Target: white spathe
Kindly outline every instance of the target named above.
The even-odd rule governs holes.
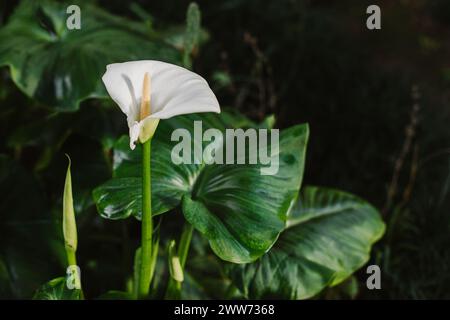
[[[203,112],[211,112],[220,113],[220,107],[217,99],[205,79],[193,72],[179,66],[155,60],[142,60],[110,64],[102,78],[108,92],[111,97],[119,106],[122,111],[127,117],[130,139],[130,148],[135,149],[135,142],[139,139],[142,143],[152,137],[160,119],[167,119],[178,115]],[[143,80],[146,72],[150,77],[150,115],[140,120],[140,108],[143,89]]]

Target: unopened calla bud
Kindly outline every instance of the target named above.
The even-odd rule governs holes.
[[[143,143],[152,138],[159,123],[159,119],[150,118],[151,112],[151,80],[150,76],[147,71],[144,76],[142,93],[140,109],[140,119],[142,123],[141,131],[139,133],[139,142]]]

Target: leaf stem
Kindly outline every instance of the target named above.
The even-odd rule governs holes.
[[[148,296],[152,274],[152,240],[153,226],[151,204],[151,139],[150,139],[143,143],[142,154],[142,208],[141,239],[142,257],[140,269],[139,288],[139,293],[138,291],[139,298],[144,298]]]

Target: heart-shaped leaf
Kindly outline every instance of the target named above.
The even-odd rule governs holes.
[[[313,187],[306,187],[302,192],[288,220],[288,226],[272,249],[255,263],[243,265],[227,265],[227,271],[235,284],[246,297],[254,299],[267,298],[296,299],[304,299],[314,296],[327,286],[333,286],[339,284],[368,261],[371,247],[383,234],[385,227],[377,210],[366,202],[350,194],[330,189]]]
[[[208,142],[202,142],[202,134],[195,134],[195,121],[201,121],[203,130],[210,128],[216,128],[223,132],[232,126],[223,120],[228,117],[211,114],[183,116],[161,121],[152,143],[152,209],[155,216],[178,206],[183,198],[183,212],[187,220],[208,239],[214,252],[224,260],[240,263],[253,261],[266,252],[273,244],[285,226],[286,216],[296,197],[302,180],[308,132],[308,125],[300,125],[282,131],[279,138],[279,153],[274,152],[272,160],[280,167],[275,175],[262,175],[260,170],[268,165],[255,164],[238,164],[235,158],[233,164],[185,164],[175,165],[171,158],[172,149],[178,142],[171,142],[171,134],[175,129],[185,128],[193,138],[192,154],[200,145],[207,146]],[[122,138],[118,142],[114,151],[114,178],[94,191],[94,197],[100,214],[104,217],[112,219],[120,219],[133,215],[139,218],[141,214],[141,152],[139,147],[132,151],[128,148],[128,138]],[[218,141],[223,146],[223,141]],[[246,152],[248,154],[249,143]]]
[[[45,1],[23,1],[10,18],[7,25],[0,29],[0,65],[6,65],[10,67],[12,79],[21,90],[29,96],[45,104],[61,110],[75,110],[82,100],[92,97],[105,97],[106,93],[101,82],[101,75],[105,72],[107,64],[129,60],[154,59],[175,63],[180,62],[181,54],[174,48],[165,44],[161,39],[150,38],[150,30],[142,23],[138,23],[114,16],[85,2],[81,9],[80,29],[69,29],[65,24],[70,15],[65,12],[70,4]]]

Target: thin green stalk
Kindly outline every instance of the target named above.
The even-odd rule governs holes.
[[[183,231],[180,240],[178,251],[178,257],[179,255],[181,265],[184,269],[190,245],[192,238],[193,231],[193,227],[190,223],[186,223],[183,229]]]
[[[142,208],[141,239],[142,257],[140,269],[139,288],[139,298],[143,298],[147,297],[149,293],[152,271],[152,241],[153,225],[151,207],[151,139],[150,139],[143,143],[142,154]]]
[[[76,266],[77,265],[76,256],[75,250],[67,246],[65,247],[66,251],[68,266],[72,266],[72,265]]]

